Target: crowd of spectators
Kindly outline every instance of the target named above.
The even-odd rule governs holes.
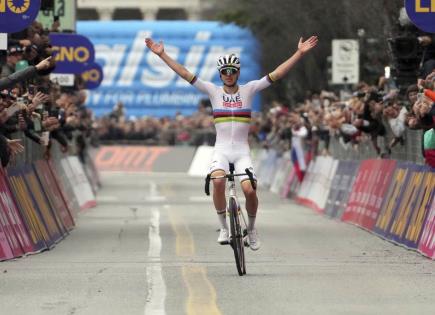
[[[282,152],[289,150],[296,137],[302,138],[306,152],[311,151],[312,155],[329,154],[329,145],[331,137],[336,138],[344,147],[356,149],[360,144],[370,142],[379,157],[388,157],[395,146],[405,146],[406,129],[421,130],[425,131],[430,130],[435,126],[435,70],[409,87],[401,94],[388,79],[381,78],[376,86],[362,82],[355,86],[353,90],[340,96],[330,91],[322,91],[318,93],[308,93],[303,102],[289,105],[273,102],[267,111],[253,114],[250,133],[250,144],[271,148]],[[155,118],[151,117],[127,119],[127,115],[121,103],[117,104],[111,114],[97,120],[96,129],[101,141],[139,141],[154,145],[193,145],[214,145],[214,129],[211,108],[204,102],[200,104],[198,112],[190,116],[177,115],[173,118]],[[379,140],[382,136],[385,141],[382,147]],[[390,136],[386,139],[387,132]]]
[[[63,87],[50,80],[50,74],[55,68],[55,61],[52,55],[52,48],[50,44],[49,33],[58,30],[59,22],[54,23],[51,30],[44,29],[41,24],[35,21],[26,29],[18,33],[8,34],[8,51],[0,51],[0,158],[3,167],[7,166],[12,158],[26,150],[25,143],[22,139],[23,134],[43,149],[45,156],[49,155],[51,144],[55,141],[59,143],[63,152],[69,151],[74,143],[80,157],[83,158],[88,136],[92,135],[92,113],[85,107],[86,95],[83,89],[83,83],[77,75],[74,87]]]
[[[116,104],[111,113],[96,120],[96,129],[99,140],[103,143],[143,143],[149,145],[213,145],[215,140],[215,132],[213,124],[213,118],[211,114],[211,107],[205,101],[200,104],[196,113],[187,116],[177,113],[174,118],[166,117],[161,118],[151,117],[145,117],[137,118],[128,116],[122,103]]]

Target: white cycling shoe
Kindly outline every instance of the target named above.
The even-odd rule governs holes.
[[[229,240],[229,231],[226,229],[221,227],[220,232],[217,242],[221,244],[221,245],[228,244]]]
[[[251,230],[248,230],[247,240],[247,244],[248,242],[250,248],[255,251],[259,249],[261,245],[261,243],[258,237],[257,230],[255,229]]]

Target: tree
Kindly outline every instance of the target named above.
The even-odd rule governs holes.
[[[331,39],[358,38],[358,30],[364,30],[364,37],[359,38],[363,41],[362,62],[362,79],[371,81],[376,75],[380,74],[387,61],[387,38],[403,4],[402,1],[382,0],[368,0],[364,1],[356,0],[240,0],[223,0],[220,4],[221,10],[217,17],[221,21],[234,23],[240,26],[249,28],[258,39],[262,48],[260,59],[264,72],[270,71],[287,58],[296,50],[299,37],[307,38],[313,34],[318,35],[320,40],[318,46],[313,52],[306,56],[302,62],[295,67],[287,77],[270,89],[264,95],[267,101],[277,99],[286,102],[293,102],[303,98],[307,90],[316,91],[327,87],[327,58],[331,53]],[[375,69],[380,73],[370,74]]]

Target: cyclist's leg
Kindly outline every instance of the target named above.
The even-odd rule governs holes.
[[[257,251],[260,247],[260,242],[258,238],[257,233],[255,226],[256,219],[258,208],[258,200],[256,192],[253,188],[250,181],[248,176],[240,176],[241,186],[245,196],[246,202],[246,208],[248,215],[248,236],[250,248]],[[244,173],[247,167],[253,174],[256,181],[256,177],[253,169],[252,162],[250,156],[245,154],[238,159],[235,163],[235,168],[237,173]]]
[[[213,200],[214,204],[219,220],[221,224],[221,231],[218,240],[218,242],[222,243],[228,241],[228,227],[226,219],[226,199],[225,195],[226,183],[226,179],[213,179]],[[212,176],[216,176],[225,175],[228,170],[228,160],[224,155],[219,153],[215,151],[210,167],[209,172]]]
[[[255,217],[257,212],[258,204],[258,200],[256,192],[253,188],[250,181],[248,175],[244,176],[240,176],[239,178],[241,185],[243,191],[246,199],[246,209],[249,217]],[[248,168],[253,174],[256,181],[255,171],[254,173],[252,162],[249,154],[245,153],[239,157],[235,162],[235,169],[236,173],[245,173],[245,169]]]

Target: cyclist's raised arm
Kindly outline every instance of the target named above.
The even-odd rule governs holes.
[[[153,52],[157,55],[175,72],[181,77],[187,81],[190,82],[194,76],[191,72],[190,72],[182,65],[177,62],[168,55],[164,50],[164,46],[162,40],[158,43],[154,42],[151,38],[146,38],[145,41],[147,47]]]
[[[294,65],[300,60],[302,56],[317,45],[318,41],[318,36],[311,36],[308,40],[304,42],[302,37],[300,38],[298,46],[298,50],[288,59],[276,68],[270,75],[271,79],[274,81],[278,80],[285,76]]]

